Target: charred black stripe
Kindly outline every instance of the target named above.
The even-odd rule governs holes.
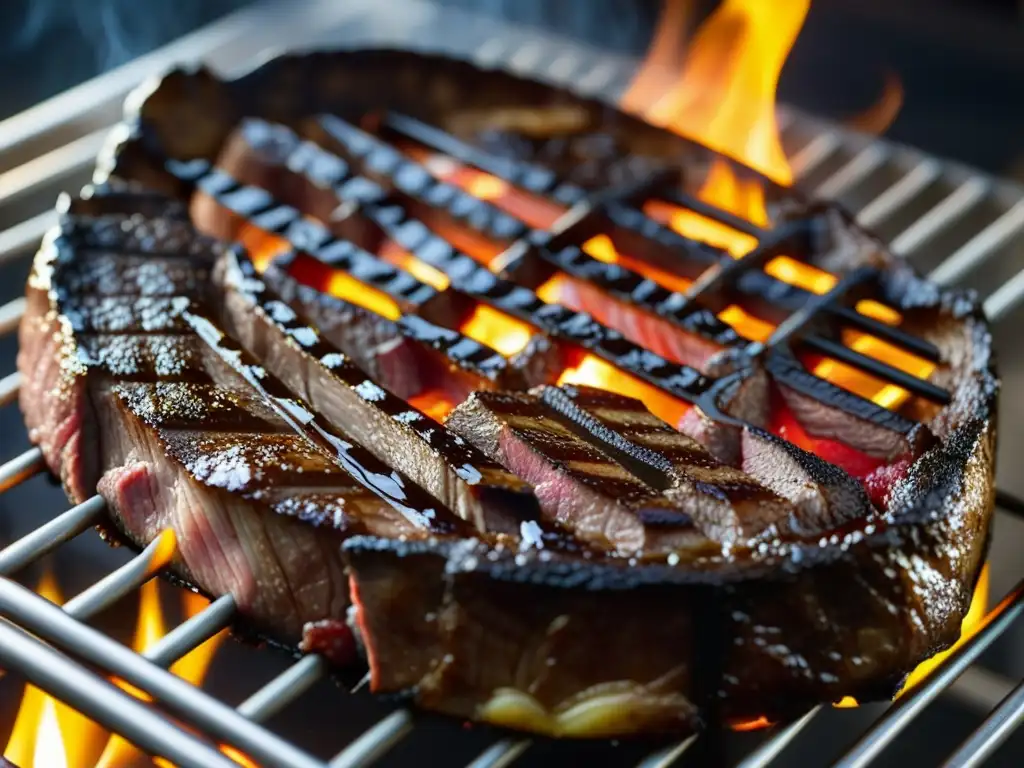
[[[407,426],[452,464],[470,466],[481,470],[504,475],[510,474],[432,419],[411,406],[403,400],[375,383],[346,356],[306,324],[301,316],[280,300],[266,284],[256,278],[255,268],[242,249],[236,247],[232,253],[233,265],[239,275],[231,280],[230,288],[240,291],[256,310],[264,314],[269,322],[291,336],[302,335],[301,345],[305,353],[316,359],[368,405]]]
[[[256,392],[301,434],[305,435],[341,464],[356,481],[387,502],[419,527],[440,533],[453,533],[466,529],[465,523],[421,489],[395,470],[383,464],[365,449],[338,436],[323,418],[295,399],[283,384],[271,375],[236,342],[219,331],[216,325],[198,307],[192,307],[185,316],[199,337]]]

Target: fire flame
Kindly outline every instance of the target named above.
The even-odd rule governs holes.
[[[16,721],[3,756],[19,768],[126,768],[145,759],[145,754],[118,735],[107,736],[101,727],[33,686],[27,686],[20,705]],[[167,630],[157,581],[151,580],[141,587],[137,623],[131,646],[136,652],[143,652],[164,636]],[[171,672],[196,686],[202,682],[215,653],[227,634],[226,630],[211,638],[172,665]],[[64,600],[53,574],[45,573],[37,588],[38,594],[59,606]],[[182,593],[183,615],[187,618],[197,614],[209,604],[205,598],[187,591]],[[224,753],[245,768],[256,768],[254,763],[236,750],[224,746]],[[150,698],[123,681],[112,680],[123,690],[143,700]]]
[[[90,764],[90,758],[95,756],[95,745],[102,736],[102,730],[82,715],[30,684],[25,689],[12,732],[2,757],[20,768],[76,768]],[[63,604],[63,596],[53,573],[45,572],[36,589],[38,594],[56,605]]]

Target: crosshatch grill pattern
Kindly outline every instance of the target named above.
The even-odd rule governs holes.
[[[72,649],[87,663],[149,692],[172,711],[213,739],[233,744],[263,763],[286,766],[320,766],[324,765],[256,724],[301,694],[327,670],[315,655],[307,657],[233,710],[161,670],[231,621],[233,610],[230,598],[220,598],[201,614],[179,626],[145,655],[151,665],[82,622],[154,576],[152,547],[59,609],[6,579],[0,582],[0,609],[8,621],[0,625],[0,652],[4,665],[23,671],[28,678],[141,745],[185,765],[231,765],[211,744],[185,732],[177,724],[141,706],[90,671],[33,638],[25,630],[59,648]],[[1018,617],[1024,603],[1024,584],[1020,584],[995,607],[985,627],[940,667],[914,694],[900,699],[843,759],[843,765],[865,765]],[[102,503],[96,496],[0,552],[0,573],[11,574],[90,527],[103,514]],[[965,209],[989,184],[971,176],[895,240],[896,251],[912,250],[949,223],[949,216]],[[955,765],[977,764],[1004,739],[1024,711],[1024,694],[1019,686],[950,761]],[[368,764],[412,729],[412,714],[399,708],[329,761],[331,766]],[[960,277],[1018,231],[1012,203],[1004,215],[974,237],[936,272],[939,279]],[[858,217],[863,223],[880,220],[920,192],[924,175],[917,167],[860,210]],[[795,723],[767,733],[762,746],[745,760],[744,765],[765,765],[772,761],[817,712],[813,711]],[[821,133],[795,158],[798,174],[805,177],[843,141],[834,133]],[[818,188],[833,197],[855,184],[867,165],[879,162],[876,155],[859,154]],[[0,467],[0,488],[6,488],[43,469],[38,451],[31,451]],[[527,739],[499,739],[473,765],[505,765],[528,749]],[[479,55],[494,64],[497,50],[519,70],[528,59],[537,64],[548,57],[509,45],[502,39],[483,46]],[[987,300],[986,309],[995,323],[1021,298],[1021,280],[1014,280]],[[34,243],[41,218],[6,236],[3,257],[23,255]],[[651,755],[644,765],[667,765],[684,758],[694,738]],[[16,301],[0,309],[0,328],[5,334],[14,330],[23,305]],[[0,403],[9,404],[17,394],[17,373],[0,380]],[[594,82],[613,79],[606,62],[589,71]],[[999,504],[1019,512],[1023,504],[1003,495]]]

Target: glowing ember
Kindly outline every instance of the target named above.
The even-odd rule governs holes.
[[[411,406],[440,422],[452,411],[457,404],[450,399],[447,394],[438,390],[430,390],[412,397],[408,401]]]
[[[429,285],[440,291],[446,290],[450,283],[450,279],[444,273],[427,263],[417,258],[392,241],[388,241],[378,250],[378,255],[384,261],[408,272],[420,281]]]
[[[401,148],[408,157],[424,164],[434,176],[466,191],[480,199],[486,200],[532,227],[544,228],[550,226],[564,211],[563,207],[550,201],[523,191],[494,176],[460,163],[449,157],[436,154],[419,146],[407,145]],[[475,251],[463,247],[445,233],[445,237],[457,247],[477,259]]]
[[[677,425],[689,408],[687,404],[651,385],[622,371],[596,356],[587,354],[578,366],[566,369],[558,380],[557,384],[584,384],[616,392],[642,400],[649,410],[671,425]]]
[[[487,305],[477,303],[468,319],[462,324],[460,329],[466,336],[486,344],[506,357],[514,356],[525,348],[534,332],[530,326]]]
[[[396,302],[386,294],[359,281],[344,272],[339,270],[332,272],[329,278],[326,290],[331,295],[380,315],[390,320],[397,320],[402,314]]]

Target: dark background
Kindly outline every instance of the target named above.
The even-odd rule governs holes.
[[[1017,0],[816,0],[783,75],[780,98],[815,113],[842,118],[859,112],[879,96],[885,72],[897,72],[905,84],[906,101],[889,137],[999,173],[1020,173],[1024,110],[1024,15]],[[246,4],[248,0],[4,0],[0,5],[0,116],[7,116]],[[609,49],[640,52],[646,47],[661,4],[655,0],[439,0],[445,4],[470,8],[580,36]]]

